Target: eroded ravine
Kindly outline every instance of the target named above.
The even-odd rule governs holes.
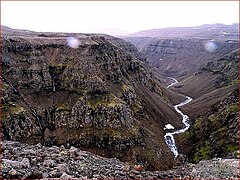
[[[179,134],[184,132],[189,129],[190,126],[189,121],[189,117],[181,112],[178,108],[187,104],[192,101],[192,98],[188,96],[185,97],[188,98],[184,101],[174,106],[174,108],[182,117],[182,121],[185,127],[179,130],[171,132],[167,132],[164,137],[166,143],[170,149],[172,153],[173,153],[175,158],[179,155],[178,150],[175,143],[174,136],[172,135],[177,134]],[[167,78],[171,79],[175,81],[168,86],[166,87],[168,88],[178,83],[178,81],[174,78],[169,77]],[[174,129],[174,128],[171,124],[167,124],[164,129]]]

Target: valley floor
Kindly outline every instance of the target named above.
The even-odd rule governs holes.
[[[3,141],[2,174],[4,179],[15,178],[31,179],[54,178],[58,178],[71,179],[75,178],[80,179],[104,179],[109,178],[126,179],[138,179],[142,178],[151,179],[182,178],[239,178],[239,163],[238,159],[216,159],[205,161],[201,161],[197,164],[184,164],[167,171],[145,171],[139,166],[124,163],[114,158],[109,159],[101,157],[74,147],[67,149],[63,147],[59,147],[55,146],[51,147],[45,147],[40,144],[34,145],[28,145],[10,141]]]

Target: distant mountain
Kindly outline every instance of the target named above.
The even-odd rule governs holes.
[[[101,29],[90,29],[86,32],[91,33],[95,33],[106,34],[114,36],[125,36],[130,34],[131,33],[120,29],[107,28],[103,28]]]
[[[158,29],[146,30],[130,34],[129,37],[146,37],[167,38],[188,38],[209,39],[223,39],[234,40],[238,39],[239,33],[239,23],[235,23],[231,25],[217,24],[208,24],[199,26],[191,27],[176,27],[162,28]]]

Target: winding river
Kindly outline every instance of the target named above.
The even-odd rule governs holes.
[[[169,85],[166,87],[168,88],[178,83],[178,82],[175,78],[169,77],[168,78],[170,79],[174,81],[175,82],[173,82]]]
[[[181,112],[178,108],[187,104],[192,101],[192,98],[187,96],[186,95],[186,100],[174,106],[174,108],[182,117],[182,122],[185,126],[185,127],[179,130],[178,130],[171,132],[167,132],[164,137],[166,143],[170,149],[172,153],[173,153],[175,158],[179,155],[178,150],[175,143],[174,136],[172,135],[177,134],[179,134],[184,132],[189,129],[190,126],[189,121],[189,117]],[[171,79],[175,81],[168,86],[166,87],[168,88],[178,83],[178,82],[175,78],[169,77],[167,78]],[[171,124],[167,124],[164,129],[174,129],[174,128]]]

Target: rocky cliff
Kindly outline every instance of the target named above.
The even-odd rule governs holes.
[[[182,100],[183,96],[166,89],[149,70],[144,60],[134,46],[120,39],[105,35],[87,34],[40,33],[22,30],[14,30],[3,26],[2,39],[3,37],[2,70],[3,103],[2,110],[3,134],[5,140],[19,141],[24,143],[35,144],[40,143],[47,146],[60,145],[67,147],[74,146],[107,157],[116,157],[123,161],[142,164],[144,168],[152,170],[159,169],[167,169],[173,166],[173,156],[164,142],[164,124],[170,123],[177,127],[182,127],[180,116],[174,110],[172,105]],[[71,48],[66,44],[70,36],[78,43],[78,48]]]

